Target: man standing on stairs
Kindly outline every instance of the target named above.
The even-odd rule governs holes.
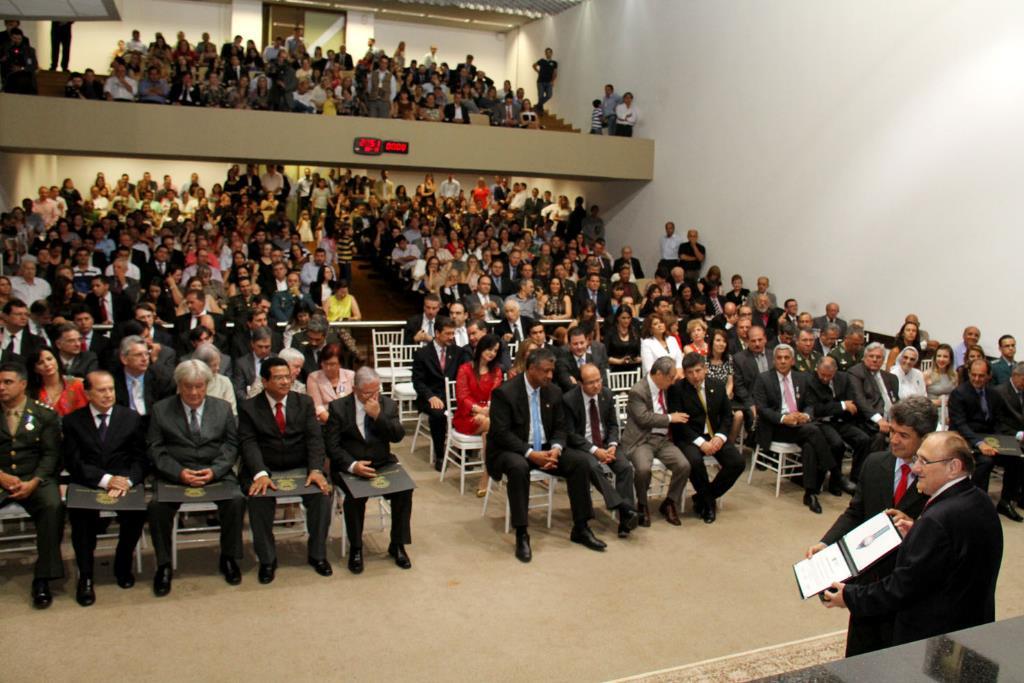
[[[553,52],[550,47],[545,49],[544,54],[544,58],[540,59],[533,65],[533,69],[538,73],[538,100],[536,105],[536,109],[539,113],[544,114],[544,104],[551,99],[553,95],[553,87],[557,77],[558,62],[552,59]]]

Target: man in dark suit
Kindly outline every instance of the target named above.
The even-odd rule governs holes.
[[[617,412],[611,392],[603,386],[602,373],[596,365],[586,363],[580,370],[581,382],[563,395],[569,449],[579,452],[589,466],[591,484],[600,490],[609,511],[619,511],[618,537],[626,538],[639,522],[635,499],[633,468],[623,450],[618,449],[619,431]],[[610,480],[606,473],[613,475]]]
[[[784,313],[783,309],[772,306],[769,296],[766,294],[756,294],[752,296],[753,300],[752,304],[753,308],[752,319],[753,323],[757,325],[761,325],[766,331],[769,337],[773,337],[777,335],[778,331],[779,319]]]
[[[816,367],[808,375],[809,402],[814,414],[814,421],[822,432],[831,449],[834,465],[830,472],[828,489],[831,494],[839,496],[844,492],[853,495],[856,490],[856,485],[842,474],[842,462],[847,446],[852,450],[852,470],[858,476],[871,443],[870,437],[855,423],[858,410],[848,376],[844,373],[838,373],[835,361],[831,356],[818,359]]]
[[[452,95],[452,102],[448,103],[444,108],[444,121],[451,123],[458,123],[469,124],[469,114],[462,102],[460,91],[455,91]]]
[[[89,372],[98,369],[98,361],[96,356],[92,351],[82,350],[82,337],[74,323],[66,322],[57,326],[55,343],[66,375],[84,378]]]
[[[94,319],[90,310],[84,304],[73,309],[73,321],[81,336],[82,350],[91,352],[95,354],[101,367],[110,367],[112,362],[116,368],[116,358],[110,358],[111,352],[110,339],[103,333],[94,330]]]
[[[975,464],[972,480],[981,490],[987,492],[992,470],[996,464],[1004,467],[1003,489],[996,511],[1016,522],[1024,521],[1014,504],[1021,483],[1021,457],[999,455],[994,447],[985,442],[984,436],[997,433],[996,419],[999,399],[994,395],[995,389],[991,384],[991,371],[988,359],[979,359],[972,362],[968,370],[968,381],[961,384],[950,394],[948,405],[950,429],[959,433],[973,447]]]
[[[36,530],[37,557],[31,589],[33,605],[41,610],[53,603],[48,581],[62,579],[64,575],[60,546],[63,533],[63,509],[58,483],[61,454],[60,418],[52,409],[26,396],[26,371],[21,361],[5,361],[0,364],[0,403],[4,414],[0,421],[0,508],[11,503],[19,503],[31,517]]]
[[[447,423],[445,397],[445,380],[455,380],[464,354],[453,344],[454,336],[454,324],[450,318],[440,316],[435,319],[435,335],[432,342],[421,347],[413,354],[412,371],[412,381],[416,394],[416,406],[418,411],[428,416],[435,467],[439,472],[443,463],[447,431]]]
[[[895,615],[891,645],[898,645],[992,622],[995,618],[995,590],[1003,552],[1003,536],[998,517],[987,495],[968,480],[974,461],[970,446],[956,432],[937,432],[926,436],[913,460],[918,491],[932,497],[917,520],[902,519],[897,523],[906,537],[897,552],[895,569],[886,579],[865,585],[836,583],[824,594],[827,607],[848,607],[852,616],[859,618],[891,614]]]
[[[767,335],[765,329],[759,326],[751,326],[747,334],[747,348],[733,355],[734,379],[734,397],[743,410],[748,433],[753,435],[753,422],[757,415],[758,409],[754,400],[754,388],[758,377],[771,368],[771,362],[765,350],[767,342]]]
[[[694,510],[708,524],[714,523],[717,515],[717,500],[731,488],[745,468],[745,459],[728,437],[732,424],[732,412],[731,403],[723,383],[706,377],[706,361],[700,354],[692,352],[683,357],[685,380],[676,382],[667,393],[669,411],[687,413],[689,421],[672,426],[674,440],[690,464],[690,479],[696,492],[693,498]],[[710,481],[704,461],[705,457],[714,457],[719,465],[719,473]]]
[[[1008,380],[993,388],[991,392],[995,399],[996,429],[999,434],[1013,435],[1019,443],[1024,444],[1024,363],[1015,363],[1011,369],[1011,373]],[[1018,489],[1015,495],[1019,505],[1022,498],[1021,484],[1018,484]],[[1004,479],[1004,488],[1008,487]]]
[[[612,268],[613,272],[618,272],[623,265],[629,265],[634,276],[639,279],[645,278],[642,266],[639,260],[633,256],[633,252],[631,246],[624,246],[621,251],[621,256],[614,261]]]
[[[138,335],[130,335],[120,340],[120,363],[113,373],[115,386],[116,404],[130,408],[143,417],[143,430],[148,427],[148,417],[152,411],[155,403],[174,394],[175,388],[169,377],[161,370],[151,364],[151,352],[145,340]]]
[[[892,412],[892,435],[888,450],[872,453],[865,461],[858,489],[846,510],[841,514],[819,542],[806,550],[808,558],[821,551],[870,518],[884,511],[893,509],[912,519],[919,517],[928,499],[927,495],[918,491],[910,463],[925,436],[933,431],[937,421],[937,410],[930,400],[924,397],[912,397],[894,404]],[[894,614],[881,614],[870,617],[858,617],[851,614],[845,656],[850,657],[891,646]],[[895,564],[895,554],[891,553],[850,582],[864,585],[880,581],[891,574]]]
[[[84,300],[97,324],[119,324],[132,318],[132,303],[128,296],[123,294],[115,294],[110,291],[110,285],[106,278],[100,275],[96,275],[91,278],[91,290]]]
[[[534,319],[521,315],[519,304],[514,300],[506,300],[503,306],[504,316],[494,329],[494,333],[506,343],[519,342],[526,338],[530,329],[535,323]]]
[[[772,441],[794,443],[801,447],[802,474],[805,493],[802,501],[813,513],[820,514],[822,510],[817,496],[825,473],[834,467],[831,451],[817,424],[813,422],[813,411],[809,404],[808,377],[800,373],[790,372],[795,358],[792,346],[782,344],[773,349],[774,369],[760,375],[754,387],[754,399],[758,414],[757,437],[761,449],[768,449]]]
[[[15,298],[8,301],[3,307],[4,323],[0,330],[0,360],[5,361],[16,360],[21,362],[42,347],[48,345],[47,341],[31,333],[28,328],[29,318],[29,311],[24,302]]]
[[[532,558],[528,527],[528,507],[531,469],[539,469],[549,474],[566,479],[574,523],[570,539],[591,549],[601,551],[607,546],[593,534],[587,522],[594,517],[590,493],[590,463],[577,451],[566,450],[567,436],[562,393],[552,382],[555,365],[554,352],[547,347],[531,351],[527,361],[526,371],[498,388],[492,395],[490,414],[491,424],[488,433],[486,466],[489,475],[498,482],[504,476],[508,477],[507,494],[512,526],[516,529],[516,557],[523,562],[529,562]]]
[[[601,317],[607,317],[610,313],[610,306],[608,294],[601,290],[601,278],[599,274],[592,273],[587,276],[584,287],[578,287],[576,291],[573,303],[573,312],[580,313],[587,302],[592,302],[596,307],[597,314]]]
[[[250,353],[254,334],[256,330],[264,328],[271,330],[271,353],[279,353],[284,347],[282,333],[275,327],[268,327],[268,317],[265,311],[255,308],[249,310],[246,315],[246,321],[244,325],[236,325],[234,332],[231,336],[228,346],[228,352],[232,358],[237,359]]]
[[[838,303],[830,302],[825,306],[825,315],[813,319],[813,326],[820,331],[825,329],[828,324],[834,324],[838,326],[839,330],[839,338],[845,337],[848,322],[838,317],[840,309]]]
[[[364,366],[355,373],[353,393],[330,403],[324,438],[335,484],[341,486],[346,494],[343,503],[344,520],[350,545],[348,567],[352,573],[358,574],[363,572],[362,535],[367,499],[353,497],[340,474],[345,472],[366,478],[374,478],[377,469],[399,462],[390,450],[390,444],[400,442],[405,435],[394,400],[380,394],[380,378],[372,368]],[[411,541],[411,523],[412,489],[383,496],[390,502],[392,522],[388,552],[400,568],[407,569],[412,565],[405,548]]]
[[[513,278],[506,273],[505,262],[498,258],[492,261],[489,275],[491,284],[491,292],[502,299],[504,299],[513,293]]]
[[[264,327],[252,331],[252,340],[250,346],[250,352],[243,356],[236,358],[234,364],[232,381],[234,385],[238,404],[242,403],[247,397],[249,388],[260,375],[260,368],[263,362],[275,355],[272,351],[272,333],[270,328]]]
[[[124,495],[133,487],[142,485],[147,466],[145,435],[139,415],[132,410],[115,404],[115,390],[113,376],[105,371],[94,371],[85,377],[85,389],[89,399],[89,405],[73,412],[63,419],[65,468],[69,471],[73,483],[106,490],[108,495],[115,498]],[[79,576],[75,597],[81,606],[87,606],[96,602],[93,582],[96,541],[100,528],[98,510],[68,508],[68,515]],[[117,511],[119,533],[114,562],[114,573],[119,587],[128,589],[135,583],[131,562],[146,520],[146,512],[142,510]]]
[[[889,411],[899,396],[899,380],[895,375],[882,369],[885,352],[884,345],[874,341],[865,348],[863,361],[852,366],[847,372],[860,418],[859,424],[872,438],[872,450],[881,450],[885,448],[889,427]],[[852,475],[856,481],[859,472],[854,470]]]
[[[422,313],[412,316],[408,321],[403,329],[403,340],[405,344],[427,343],[433,340],[436,335],[435,323],[441,308],[441,300],[439,296],[433,293],[429,293],[424,296]]]
[[[227,401],[206,396],[207,387],[213,376],[208,367],[198,359],[180,363],[173,374],[178,394],[160,401],[154,406],[148,430],[149,452],[158,480],[197,488],[223,481],[234,491],[232,497],[216,502],[220,527],[220,553],[219,569],[228,584],[237,586],[241,581],[241,574],[237,563],[243,555],[242,532],[245,501],[234,473],[237,456],[237,435],[234,417]],[[181,504],[159,501],[159,487],[157,495],[148,506],[150,528],[157,564],[153,588],[158,598],[167,595],[172,588],[171,545],[172,524]]]
[[[484,311],[485,319],[492,321],[497,321],[501,316],[503,300],[491,292],[492,290],[491,278],[486,275],[481,275],[478,281],[476,292],[470,295],[469,300],[471,304],[475,303],[480,305]]]
[[[205,295],[201,292],[194,290],[189,290],[185,297],[187,312],[175,318],[173,336],[176,351],[180,354],[187,354],[191,349],[189,342],[189,334],[193,329],[203,326],[203,316],[210,316],[214,324],[214,332],[221,332],[225,329],[223,315],[206,311]]]
[[[248,493],[248,506],[255,550],[259,559],[258,581],[263,585],[274,581],[277,560],[273,529],[276,499],[265,494],[279,488],[273,479],[281,472],[297,469],[303,470],[306,486],[315,486],[320,492],[301,496],[306,512],[308,536],[307,553],[308,563],[322,576],[331,576],[332,568],[326,557],[326,543],[330,525],[331,507],[330,489],[323,473],[325,454],[322,432],[312,399],[305,395],[290,391],[292,376],[288,363],[280,358],[270,358],[263,363],[260,371],[264,391],[238,406],[238,438],[242,458],[241,485]]]
[[[594,364],[599,370],[603,378],[607,378],[608,366],[608,359],[607,352],[603,344],[599,342],[590,342],[585,329],[578,327],[573,327],[568,334],[568,347],[559,357],[556,363],[556,381],[563,392],[568,392],[581,381],[581,368],[586,364]]]

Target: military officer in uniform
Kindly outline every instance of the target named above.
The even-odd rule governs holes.
[[[851,326],[848,331],[841,344],[835,346],[829,355],[835,360],[839,371],[845,372],[858,363],[863,359],[863,351],[865,340],[864,332],[862,328]]]
[[[19,362],[0,362],[0,401],[5,417],[0,422],[0,508],[15,503],[20,504],[31,517],[36,528],[38,554],[31,591],[33,605],[41,610],[53,603],[48,581],[63,578],[64,573],[60,547],[64,524],[63,511],[57,479],[60,467],[60,423],[58,415],[46,406],[26,396],[27,377],[25,367]]]
[[[798,334],[795,345],[795,356],[794,369],[799,372],[813,374],[817,368],[818,362],[822,357],[815,347],[815,343],[816,339],[814,333],[808,329],[801,329]]]

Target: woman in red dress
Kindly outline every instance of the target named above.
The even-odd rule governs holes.
[[[502,383],[502,371],[498,364],[500,341],[496,335],[487,334],[478,343],[472,361],[465,362],[459,369],[456,381],[456,393],[457,405],[453,423],[454,428],[458,433],[486,436],[489,426],[489,407],[492,391]],[[485,468],[476,495],[480,497],[486,494],[487,473]],[[485,458],[484,449],[481,449],[481,461]]]
[[[58,353],[49,347],[43,347],[27,357],[28,381],[28,395],[50,407],[62,417],[89,404],[81,379],[65,375]]]

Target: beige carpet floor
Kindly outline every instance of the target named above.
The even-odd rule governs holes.
[[[715,525],[704,525],[687,511],[682,528],[672,527],[659,518],[628,540],[615,539],[614,524],[602,509],[593,528],[610,546],[599,554],[569,542],[568,498],[560,491],[552,530],[545,530],[540,512],[532,513],[533,562],[526,566],[513,559],[513,534],[503,534],[503,498],[499,497],[483,519],[480,498],[459,495],[456,477],[441,484],[427,463],[425,443],[414,457],[406,457],[408,439],[397,450],[419,484],[414,497],[412,571],[399,570],[386,555],[387,533],[368,533],[366,572],[352,576],[340,558],[338,540],[331,541],[334,577],[321,578],[305,565],[304,541],[294,537],[279,541],[280,568],[271,586],[258,585],[250,545],[241,586],[228,587],[216,572],[216,546],[184,548],[171,595],[160,600],[151,595],[152,555],[147,552],[144,573],[131,591],[116,588],[107,565],[98,567],[97,603],[87,610],[75,604],[73,579],[55,586],[55,603],[48,611],[33,611],[28,602],[32,557],[5,555],[0,560],[0,612],[7,669],[0,679],[92,681],[127,675],[134,680],[299,680],[602,681],[643,674],[831,633],[845,628],[846,614],[799,598],[790,566],[816,540],[850,499],[823,496],[824,515],[814,515],[801,505],[798,487],[786,483],[778,500],[768,473],[756,472],[752,487],[742,478],[730,493]],[[999,619],[1024,614],[1024,583],[1015,580],[1012,571],[1024,557],[1024,527],[1004,520],[1006,547],[996,603]],[[66,568],[72,576],[72,552],[65,548]]]

